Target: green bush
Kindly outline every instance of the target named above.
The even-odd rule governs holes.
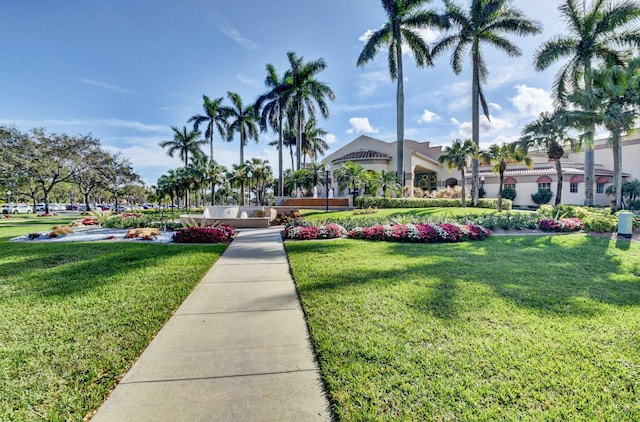
[[[515,188],[509,187],[507,187],[503,189],[502,194],[502,198],[504,199],[508,199],[512,201],[516,198],[517,193]]]
[[[629,202],[629,209],[634,210],[640,210],[640,199],[638,199]]]
[[[553,193],[549,190],[542,190],[535,193],[536,194],[531,194],[531,198],[535,204],[540,205],[548,203],[551,199],[553,195]]]
[[[618,220],[617,216],[612,214],[608,215],[594,213],[588,216],[583,219],[585,226],[585,230],[589,231],[598,232],[612,232],[616,230],[618,224]]]
[[[374,197],[357,197],[355,201],[355,206],[362,208],[420,208],[443,207],[459,207],[463,204],[460,198],[453,199],[445,198],[396,198]],[[478,200],[478,207],[482,208],[497,209],[497,199],[493,198],[484,198]],[[509,200],[503,200],[503,210],[510,210],[512,207],[512,202]],[[469,198],[466,205],[471,206],[471,200]]]

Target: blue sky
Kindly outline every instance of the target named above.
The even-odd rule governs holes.
[[[379,29],[386,17],[379,0],[243,0],[231,1],[181,0],[109,0],[28,0],[4,2],[0,15],[0,124],[15,125],[23,131],[44,126],[48,131],[73,135],[91,133],[107,148],[125,155],[148,184],[155,184],[160,175],[181,165],[179,158],[170,158],[157,144],[172,137],[170,126],[184,126],[190,116],[202,112],[202,93],[214,99],[231,91],[239,93],[246,105],[264,92],[265,64],[272,63],[282,74],[287,68],[287,51],[294,51],[308,61],[323,57],[329,66],[317,78],[331,86],[337,98],[330,106],[331,117],[318,125],[327,131],[332,152],[363,133],[385,141],[395,141],[395,82],[390,81],[385,52],[361,69],[355,65],[367,31]],[[523,57],[514,59],[488,47],[484,51],[490,73],[485,92],[492,114],[492,122],[482,121],[481,146],[515,139],[523,126],[551,107],[550,91],[557,67],[538,74],[532,67],[533,53],[545,40],[566,31],[557,9],[560,0],[515,0],[514,5],[545,27],[541,36],[512,39],[523,49]],[[452,73],[448,55],[438,59],[434,68],[417,69],[411,57],[405,55],[405,138],[440,145],[449,144],[453,139],[470,137],[470,62],[465,60],[462,75]],[[278,135],[263,132],[258,143],[247,146],[244,156],[267,158],[276,172],[278,152],[267,144]],[[216,133],[215,160],[229,167],[239,158],[239,140],[224,144]],[[439,34],[427,30],[424,37],[434,41]],[[442,10],[442,2],[434,0],[430,7]]]

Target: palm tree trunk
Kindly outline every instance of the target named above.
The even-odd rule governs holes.
[[[557,206],[561,204],[562,197],[563,179],[562,168],[560,158],[555,158],[555,166],[557,177],[557,184],[556,193],[555,206]]]
[[[405,179],[404,178],[404,98],[403,73],[401,43],[401,38],[399,33],[396,39],[396,47],[397,75],[397,97],[396,101],[397,109],[397,150],[396,154],[397,164],[397,178],[402,188],[404,188]]]
[[[499,174],[499,186],[497,202],[498,212],[502,212],[502,199],[503,201],[502,195],[503,185],[504,175],[504,171],[501,167]]]
[[[595,126],[591,126],[587,131],[587,136],[585,140],[584,165],[585,195],[585,200],[584,204],[587,206],[594,206],[594,200],[595,174],[594,151],[593,141],[594,143]],[[585,64],[585,72],[584,76],[585,90],[586,94],[590,94],[592,90],[592,81],[589,75],[592,66],[588,60]]]
[[[302,111],[301,113],[302,104],[297,104],[297,120],[296,125],[297,123],[296,144],[296,162],[297,166],[295,170],[300,170],[301,161],[302,139]]]
[[[479,149],[479,82],[480,84],[479,75],[479,64],[477,58],[474,56],[472,60],[473,64],[472,97],[472,141]],[[472,199],[472,203],[474,207],[478,207],[479,162],[478,159],[474,157],[472,160],[472,185],[471,189]],[[474,49],[478,47],[474,45]]]
[[[612,148],[614,156],[614,183],[616,199],[616,211],[617,211],[623,208],[622,201],[622,174],[621,170],[622,156],[622,149],[620,143],[620,139],[614,135],[614,139],[612,141]]]
[[[278,185],[279,183],[278,192],[279,196],[284,196],[284,187],[283,185],[284,181],[283,158],[283,123],[282,121],[284,116],[282,111],[279,106],[279,115],[278,120],[279,129],[278,150],[279,150],[278,157],[279,172],[278,179]]]
[[[461,173],[462,178],[461,183],[461,187],[462,191],[461,193],[462,201],[461,205],[464,209],[466,206],[466,184],[464,168],[461,169]]]

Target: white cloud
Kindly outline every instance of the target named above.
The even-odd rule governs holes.
[[[531,87],[524,85],[517,85],[516,88],[518,92],[516,96],[509,99],[514,106],[520,113],[533,117],[537,117],[541,112],[548,111],[553,111],[553,101],[549,92],[543,89]]]
[[[418,121],[418,123],[429,123],[440,119],[439,115],[426,109],[425,109],[421,117]]]
[[[489,102],[489,106],[497,110],[502,110],[502,106],[500,104],[492,102]]]
[[[480,116],[480,135],[486,137],[491,137],[515,126],[515,122],[508,120],[494,117],[489,121],[484,116]],[[450,121],[458,127],[457,136],[461,137],[464,139],[471,138],[472,132],[472,122],[460,122],[454,118]]]
[[[360,74],[356,83],[358,90],[358,95],[364,97],[369,97],[375,94],[379,85],[382,83],[392,83],[388,72],[384,71],[373,71]]]
[[[359,133],[378,133],[380,130],[373,128],[370,124],[368,117],[354,117],[348,120],[350,124],[351,128],[346,132],[350,134]]]
[[[325,141],[330,145],[335,143],[337,142],[337,138],[334,134],[330,133],[327,133],[325,137]]]
[[[81,83],[98,87],[117,92],[129,94],[136,94],[133,91],[113,85],[108,84],[103,82],[91,80],[89,79],[80,79]]]
[[[250,50],[256,49],[258,46],[257,44],[241,35],[237,30],[229,28],[220,28],[220,31],[227,36],[244,48]]]
[[[252,85],[256,83],[257,82],[256,79],[252,78],[247,78],[239,74],[237,75],[236,76],[236,80],[237,79],[242,83],[248,85]]]

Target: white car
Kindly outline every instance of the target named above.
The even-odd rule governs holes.
[[[14,205],[9,209],[9,213],[12,214],[28,214],[33,213],[33,210],[31,206],[27,205]]]

